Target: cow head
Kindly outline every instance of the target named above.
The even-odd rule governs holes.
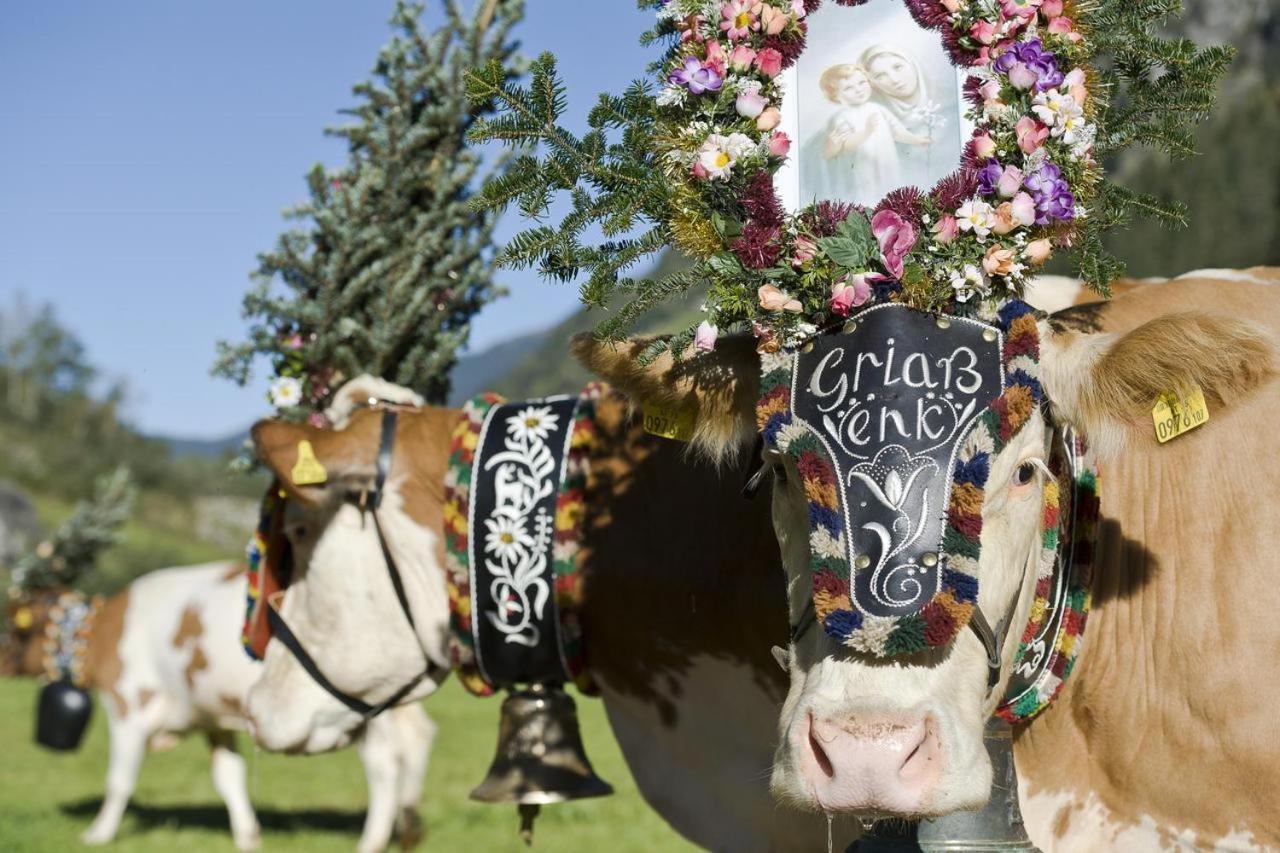
[[[253,437],[259,456],[285,487],[284,532],[290,543],[293,564],[289,584],[276,603],[281,616],[329,681],[342,692],[374,705],[387,699],[430,662],[445,665],[448,606],[439,533],[448,436],[457,412],[414,406],[397,411],[391,464],[377,510],[360,499],[373,489],[382,436],[383,411],[377,406],[359,409],[341,419],[342,428],[325,428],[268,420],[254,426]],[[258,743],[274,751],[317,752],[345,746],[366,720],[319,687],[279,640],[268,643],[262,675],[249,692],[247,711]],[[372,513],[376,511],[389,553],[399,568],[417,628],[416,638],[402,611],[387,569],[380,538]],[[324,467],[323,482],[300,485],[293,478],[301,453]],[[421,698],[439,686],[428,677],[405,700]]]
[[[693,449],[722,459],[750,448],[763,428],[766,461],[774,465],[773,519],[787,574],[793,641],[785,662],[792,682],[782,713],[772,784],[777,796],[801,807],[871,816],[936,816],[985,804],[991,787],[991,768],[982,742],[983,727],[1000,700],[1031,603],[1041,545],[1049,438],[1056,428],[1070,425],[1105,456],[1152,444],[1151,406],[1165,392],[1201,387],[1214,408],[1229,406],[1275,370],[1276,348],[1263,329],[1202,314],[1169,314],[1122,335],[1071,330],[1025,312],[1001,332],[987,328],[965,346],[980,354],[984,339],[998,349],[995,364],[954,360],[949,333],[936,335],[948,347],[929,354],[930,369],[971,370],[965,387],[919,372],[903,378],[907,353],[927,348],[918,340],[957,321],[919,314],[864,353],[817,340],[789,366],[765,355],[764,374],[752,340],[723,339],[715,352],[677,361],[666,355],[647,364],[640,356],[652,342],[644,339],[618,346],[583,336],[574,349],[585,365],[637,400],[696,413]],[[954,407],[921,404],[927,436],[954,442],[932,458],[903,434],[921,435],[921,421],[854,397],[857,367],[881,371],[880,393],[911,404],[955,392]],[[977,633],[959,629],[979,611],[992,626],[1015,625],[995,644],[1002,662],[993,687],[987,651]],[[845,456],[834,479],[819,463],[840,453],[839,442],[859,444],[857,455]],[[826,584],[828,562],[859,569],[842,588]],[[977,430],[985,418],[962,414],[969,400],[997,415],[984,421],[994,432],[984,438]],[[790,394],[801,382],[812,393],[806,409]],[[956,526],[974,537],[967,547],[951,547]],[[910,624],[917,635],[907,643],[897,629]],[[853,334],[868,317],[858,317],[841,334]],[[928,594],[894,610],[926,586]],[[883,348],[897,342],[896,362]],[[1018,375],[1028,357],[1035,371]]]

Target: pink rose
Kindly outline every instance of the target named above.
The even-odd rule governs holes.
[[[754,119],[758,118],[767,106],[767,99],[761,94],[759,85],[752,88],[745,89],[736,97],[735,106],[738,114],[745,118]]]
[[[997,190],[1000,196],[1004,198],[1011,198],[1018,192],[1022,185],[1025,176],[1021,169],[1014,166],[1007,166],[1002,173],[997,185]]]
[[[722,77],[726,74],[727,57],[720,43],[714,39],[706,43],[706,57],[704,61],[704,65],[712,69]]]
[[[777,339],[774,330],[756,321],[752,321],[752,329],[753,335],[758,339],[757,352],[762,353],[775,353],[779,351],[780,347],[780,343]]]
[[[317,429],[327,429],[332,426],[327,416],[322,412],[311,412],[307,418],[307,423],[311,426]]]
[[[770,78],[776,77],[781,72],[783,60],[782,54],[777,50],[773,48],[763,48],[756,56],[755,64],[762,74]]]
[[[1046,19],[1052,20],[1062,15],[1064,5],[1062,0],[1043,0],[1040,10]]]
[[[781,120],[781,112],[775,107],[769,107],[760,114],[756,121],[756,128],[762,131],[770,131],[777,127]]]
[[[1083,70],[1077,68],[1066,75],[1063,83],[1069,87],[1069,93],[1077,104],[1083,105],[1087,102],[1088,96],[1086,85],[1086,77]]]
[[[941,217],[934,227],[933,232],[935,240],[939,243],[945,245],[954,241],[959,233],[958,223],[956,219],[953,215],[948,214]]]
[[[1011,214],[1014,222],[1019,226],[1028,227],[1034,224],[1037,216],[1035,203],[1031,195],[1025,192],[1019,192],[1014,197],[1011,203]]]
[[[1051,20],[1047,28],[1050,33],[1062,35],[1067,35],[1071,41],[1076,42],[1082,40],[1080,34],[1074,31],[1073,21],[1065,16],[1061,16]]]
[[[981,97],[986,101],[998,101],[1001,88],[1000,84],[997,80],[993,79],[987,81],[980,86],[978,91]]]
[[[879,243],[885,268],[895,278],[901,278],[904,271],[904,258],[914,246],[917,238],[917,232],[913,226],[892,210],[882,210],[871,219],[872,231]]]
[[[784,133],[780,131],[775,131],[768,139],[768,149],[773,156],[784,157],[790,152],[791,142],[788,136]]]
[[[1049,128],[1028,115],[1024,117],[1015,125],[1015,131],[1019,148],[1026,154],[1033,154],[1042,147],[1049,135]]]
[[[982,160],[986,160],[995,157],[997,149],[996,143],[989,135],[984,133],[974,138],[973,143],[974,153],[976,157]]]
[[[801,235],[795,239],[793,254],[791,260],[792,265],[798,267],[802,266],[815,258],[817,253],[817,247],[815,242],[807,236]]]
[[[1033,263],[1037,265],[1041,265],[1047,261],[1052,255],[1052,242],[1047,238],[1034,241],[1027,245],[1025,251],[1026,257]]]
[[[1002,0],[1001,9],[1004,16],[1010,19],[1020,19],[1023,23],[1036,15],[1037,8],[1040,4],[1039,0]]]
[[[765,5],[761,11],[760,17],[763,31],[771,36],[780,34],[791,20],[787,13],[773,6]]]
[[[792,12],[795,19],[800,20],[806,16],[807,12],[805,7],[804,0],[792,0]]]
[[[971,36],[979,43],[985,45],[990,45],[994,43],[998,34],[998,29],[996,25],[986,20],[979,20],[972,25],[970,32]]]
[[[942,4],[947,10],[953,14],[960,10],[960,0],[941,0]]]
[[[692,174],[697,178],[705,180],[709,177],[709,173],[703,165],[700,158],[694,161],[692,168]]]
[[[995,222],[991,229],[993,233],[1002,236],[1011,232],[1015,227],[1012,216],[1012,205],[1008,202],[1003,202],[995,211]]]
[[[784,311],[799,313],[802,309],[801,303],[773,284],[767,284],[761,286],[758,290],[759,303],[764,310],[774,313]]]
[[[982,262],[984,270],[990,275],[996,275],[1005,276],[1012,272],[1015,259],[1014,251],[996,244],[989,247]]]
[[[703,321],[697,328],[694,343],[695,349],[700,352],[710,352],[714,350],[718,335],[718,331],[716,327],[707,321]]]
[[[746,45],[737,45],[729,55],[728,60],[730,67],[737,71],[745,71],[749,69],[755,61],[756,55],[755,50]]]
[[[1038,74],[1022,62],[1018,62],[1013,65],[1008,74],[1010,83],[1017,89],[1025,91],[1030,89],[1037,83],[1039,78]]]
[[[832,312],[841,317],[848,317],[852,308],[860,306],[867,302],[871,294],[871,287],[869,280],[872,274],[850,274],[832,286],[829,306]]]

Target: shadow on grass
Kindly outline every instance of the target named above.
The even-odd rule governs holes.
[[[288,833],[302,831],[335,832],[359,836],[366,816],[363,810],[311,809],[288,810],[258,809],[256,813],[263,831]],[[135,820],[139,829],[144,830],[173,826],[190,827],[230,831],[227,809],[219,805],[193,805],[151,806],[131,801],[125,815]],[[91,820],[97,813],[102,803],[102,798],[90,798],[59,805],[60,811],[67,816]]]

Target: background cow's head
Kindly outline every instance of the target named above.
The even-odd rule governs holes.
[[[51,608],[57,603],[61,591],[53,588],[31,591],[22,591],[8,599],[4,633],[0,640],[0,676],[38,676],[44,674],[46,632]]]
[[[252,429],[257,452],[285,489],[284,530],[290,544],[293,564],[290,583],[278,602],[280,614],[329,681],[342,692],[373,705],[384,701],[426,666],[424,649],[435,664],[444,664],[448,608],[440,537],[442,496],[448,436],[457,412],[423,406],[415,396],[366,378],[351,381],[339,395],[339,401],[360,401],[329,415],[338,426],[325,428],[268,420]],[[249,693],[248,711],[258,743],[275,751],[316,752],[343,747],[357,733],[365,720],[315,683],[281,641],[268,643],[263,673]],[[418,631],[416,639],[402,612],[386,567],[371,507],[361,506],[360,495],[373,489],[383,421],[381,405],[367,406],[369,398],[416,403],[398,411],[391,465],[377,512],[391,555],[399,566]],[[293,476],[304,440],[326,472],[322,484],[296,485]],[[406,699],[421,698],[439,685],[428,678]]]
[[[944,644],[907,655],[877,655],[852,643],[842,646],[821,628],[800,632],[786,659],[792,685],[782,711],[773,782],[776,795],[802,807],[871,815],[938,815],[983,805],[988,798],[992,773],[982,740],[983,727],[1000,700],[1031,604],[1041,543],[1048,440],[1054,428],[1070,424],[1103,455],[1153,451],[1151,408],[1162,393],[1201,387],[1215,411],[1235,404],[1276,370],[1276,348],[1266,331],[1247,323],[1193,312],[1155,318],[1125,334],[1107,334],[1045,319],[1038,321],[1039,379],[1049,404],[1035,406],[1017,432],[993,454],[982,491],[978,607],[991,624],[1016,626],[1003,635],[1000,683],[988,689],[988,657],[975,633],[963,630]],[[723,339],[715,352],[676,363],[667,355],[645,366],[639,357],[651,341],[637,340],[619,347],[583,336],[574,345],[582,363],[637,400],[697,413],[692,449],[721,459],[748,450],[756,439],[761,367],[751,339]],[[811,527],[812,481],[789,454],[765,452],[774,467],[773,516],[788,578],[792,626],[803,626],[815,595]],[[859,507],[849,509],[850,525],[859,526]]]

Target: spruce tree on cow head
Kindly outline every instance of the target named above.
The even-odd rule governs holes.
[[[506,170],[505,158],[487,164],[465,141],[474,122],[493,112],[493,104],[468,102],[463,79],[469,70],[492,63],[514,80],[519,63],[509,31],[523,15],[523,0],[478,0],[469,14],[454,0],[442,0],[444,23],[435,32],[423,32],[423,7],[400,1],[390,21],[396,33],[380,52],[370,78],[354,87],[357,105],[343,112],[354,121],[325,131],[348,142],[347,165],[333,172],[317,164],[307,176],[310,199],[285,214],[300,224],[280,235],[273,250],[260,254],[252,291],[244,299],[244,315],[252,322],[246,343],[221,343],[214,373],[244,385],[256,356],[267,356],[276,379],[272,401],[285,416],[302,417],[323,407],[343,381],[366,372],[413,389],[432,402],[443,402],[449,390],[449,373],[468,338],[471,316],[502,293],[495,283],[492,244],[496,213],[472,211],[470,197]]]

